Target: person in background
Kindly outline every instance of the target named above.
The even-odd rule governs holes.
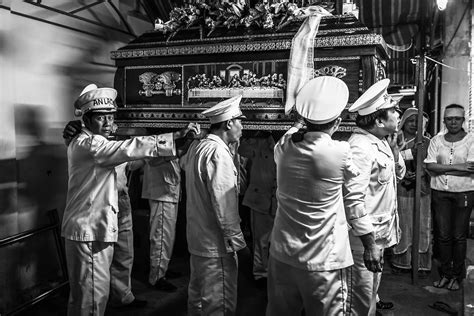
[[[245,193],[242,204],[250,208],[251,215],[250,219],[253,239],[253,276],[259,288],[266,288],[268,269],[268,265],[270,234],[272,229],[277,206],[275,194],[276,188],[276,169],[273,152],[275,142],[271,134],[258,131],[254,137],[241,140],[238,152],[240,155],[249,159],[251,164],[249,185]]]
[[[417,150],[416,146],[417,122],[418,108],[408,108],[401,117],[397,142],[407,170],[405,176],[398,184],[398,210],[400,221],[401,237],[399,242],[393,249],[393,255],[391,259],[392,273],[398,274],[404,272],[409,272],[412,267],[411,251],[413,235],[413,220],[415,196],[416,164],[418,154],[422,155],[423,160],[426,158],[429,141],[428,137],[423,136],[422,143],[421,152]],[[429,176],[423,167],[421,178],[420,222],[418,275],[424,279],[431,272],[431,209],[430,205],[431,201],[429,182]]]
[[[178,214],[178,204],[180,196],[180,183],[181,179],[179,161],[177,157],[166,157],[164,158],[156,158],[147,160],[144,166],[143,175],[142,198],[148,199],[150,208],[150,262],[149,283],[159,290],[168,292],[172,292],[177,289],[175,285],[168,281],[166,276],[174,277],[177,272],[168,271],[168,267],[172,254],[175,238],[177,216]]]
[[[73,138],[68,147],[68,170],[69,176],[67,200],[62,223],[62,235],[65,239],[66,258],[70,288],[68,315],[104,315],[111,283],[110,271],[113,260],[114,246],[118,239],[119,232],[118,223],[119,201],[115,167],[129,161],[162,155],[172,156],[176,152],[174,140],[185,136],[189,129],[167,134],[141,137],[120,141],[111,141],[107,139],[112,131],[116,109],[115,101],[117,90],[110,88],[98,88],[94,83],[84,88],[74,105],[77,115],[81,115],[85,126],[78,135]]]
[[[355,101],[349,109],[350,112],[358,112],[356,119],[357,128],[348,140],[350,144],[354,163],[360,172],[356,180],[346,184],[347,193],[345,197],[346,207],[350,210],[362,210],[368,214],[373,227],[376,246],[383,257],[383,250],[396,244],[400,240],[397,207],[397,181],[403,178],[406,168],[396,142],[399,117],[397,110],[398,103],[392,100],[387,91],[390,79],[383,79],[370,87]],[[376,273],[368,269],[364,263],[364,250],[361,240],[357,236],[357,230],[351,230],[350,237],[354,265],[348,269],[351,276],[349,288],[349,304],[351,311],[351,315],[376,315],[376,297],[382,273],[381,269]]]
[[[127,173],[130,162],[116,166],[118,199],[118,236],[117,241],[114,245],[114,250],[112,262],[110,268],[110,305],[117,308],[126,307],[132,308],[137,307],[142,307],[146,305],[146,301],[136,299],[132,292],[131,275],[134,260],[132,211],[127,184]]]
[[[209,118],[211,124],[209,134],[200,141],[193,142],[188,151],[180,160],[180,166],[185,170],[187,199],[186,203],[187,223],[187,239],[189,251],[191,255],[190,262],[191,273],[188,291],[188,315],[234,315],[236,311],[237,293],[238,260],[236,252],[247,247],[240,226],[240,221],[238,205],[238,172],[229,145],[239,141],[242,134],[242,125],[240,120],[244,117],[239,107],[241,96],[237,96],[221,102],[201,113]]]
[[[304,125],[297,121],[277,143],[274,150],[277,175],[277,193],[278,206],[271,236],[268,275],[268,296],[267,315],[300,315],[303,309],[306,315],[342,315],[348,311],[347,298],[348,293],[346,268],[353,264],[348,233],[348,222],[357,232],[366,247],[365,261],[370,271],[381,271],[381,253],[375,246],[372,224],[364,209],[351,209],[352,213],[346,215],[343,200],[343,183],[354,181],[359,173],[352,161],[350,147],[347,142],[336,141],[331,138],[341,122],[340,114],[347,104],[349,93],[347,86],[342,80],[331,76],[320,76],[309,81],[301,88],[296,97],[295,108],[307,126],[307,132],[297,132]]]
[[[434,287],[441,288],[447,287],[447,289],[455,291],[460,289],[460,284],[465,276],[466,240],[471,212],[474,205],[474,184],[473,180],[474,168],[474,137],[463,129],[463,125],[465,118],[465,112],[463,106],[456,104],[451,104],[446,107],[444,114],[444,123],[447,130],[447,134],[438,134],[431,139],[427,156],[425,160],[426,168],[431,173],[432,205],[434,217],[434,237],[440,263],[439,270],[440,279],[434,282]]]

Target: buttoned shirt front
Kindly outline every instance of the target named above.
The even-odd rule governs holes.
[[[69,240],[82,241],[116,242],[118,234],[117,222],[118,202],[117,179],[115,167],[125,162],[150,157],[155,157],[161,155],[175,156],[174,140],[171,133],[155,136],[144,136],[122,141],[110,141],[100,135],[96,135],[87,129],[83,129],[81,133],[73,139],[68,148],[68,169],[69,177],[67,199],[62,225],[62,236]]]
[[[344,268],[353,264],[348,235],[348,229],[343,202],[342,186],[345,181],[349,181],[357,175],[358,171],[353,164],[351,158],[350,146],[347,142],[335,141],[327,133],[319,132],[307,132],[301,142],[294,142],[290,137],[297,129],[292,127],[279,141],[275,147],[275,160],[277,168],[277,194],[278,206],[271,238],[270,249],[271,255],[276,259],[297,268],[310,271],[327,271]],[[364,213],[354,221],[359,221],[361,226],[364,219]]]
[[[433,137],[428,148],[428,154],[423,163],[434,163],[447,165],[460,164],[470,161],[474,161],[474,137],[472,134],[468,134],[461,140],[457,142],[451,142],[445,141],[445,135],[441,134]],[[470,176],[461,176],[442,174],[434,174],[431,178],[431,188],[439,191],[454,192],[459,192],[474,191],[474,177]]]
[[[184,156],[180,158],[180,165],[185,170],[187,202],[186,206],[187,220],[187,240],[190,253],[196,255],[204,257],[220,257],[232,252],[240,250],[246,246],[240,227],[240,219],[238,209],[238,194],[237,171],[233,161],[233,157],[229,148],[222,139],[212,133],[199,142],[195,141]]]
[[[406,170],[403,159],[400,154],[396,164],[391,149],[386,139],[380,139],[363,129],[357,128],[348,140],[350,144],[354,163],[360,171],[360,175],[356,179],[356,181],[350,182],[346,186],[348,192],[345,196],[345,203],[350,213],[362,213],[366,212],[370,216],[375,234],[376,243],[380,246],[385,247],[389,247],[398,243],[400,235],[398,225],[397,198],[397,181],[402,179]],[[356,226],[351,231],[351,245],[353,249],[362,250],[363,248],[361,241],[357,236],[364,235],[364,232],[359,231]]]

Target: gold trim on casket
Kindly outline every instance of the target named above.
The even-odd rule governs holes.
[[[212,54],[250,52],[280,50],[287,50],[291,49],[292,39],[283,39],[281,40],[273,40],[257,41],[238,43],[203,44],[192,46],[177,46],[153,48],[141,48],[120,50],[111,52],[111,59],[118,59],[144,57],[163,56],[189,55]],[[357,35],[338,36],[327,38],[316,38],[314,42],[314,48],[341,47],[376,45],[386,46],[382,36],[378,34],[361,34]]]

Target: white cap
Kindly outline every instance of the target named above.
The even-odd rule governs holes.
[[[313,79],[306,83],[297,94],[295,105],[296,111],[303,117],[311,123],[316,124],[322,124],[330,122],[338,117],[347,105],[349,94],[348,86],[342,80],[332,76],[321,76]]]
[[[222,122],[236,118],[245,118],[241,111],[239,107],[242,96],[243,95],[239,95],[226,100],[225,100],[202,112],[202,114],[209,118],[211,124]]]
[[[357,112],[361,115],[368,115],[377,111],[377,110],[390,108],[397,107],[398,103],[394,101],[398,101],[401,99],[395,100],[387,93],[387,89],[391,79],[384,79],[377,82],[367,89],[352,105],[349,109],[349,112]]]
[[[117,91],[112,88],[99,88],[94,84],[90,84],[85,87],[78,98],[74,103],[75,111],[75,116],[80,116],[90,111],[97,112],[102,112],[111,113],[116,112],[116,107],[114,102],[117,96]]]

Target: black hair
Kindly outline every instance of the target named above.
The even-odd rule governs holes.
[[[329,122],[321,124],[316,124],[312,123],[305,119],[306,130],[300,130],[297,132],[291,135],[291,137],[292,141],[296,143],[302,141],[306,132],[316,132],[325,131],[333,127],[339,117],[337,117],[337,118]]]
[[[223,129],[225,129],[225,127],[229,121],[233,122],[237,119],[241,119],[238,117],[236,118],[231,119],[221,122],[215,123],[210,125],[210,131],[215,131],[222,128]]]
[[[355,121],[356,125],[357,126],[363,129],[370,129],[374,127],[377,119],[382,120],[388,120],[388,114],[389,110],[391,110],[394,108],[388,108],[384,109],[381,109],[367,115],[362,115],[358,114]]]
[[[305,123],[308,131],[324,131],[329,129],[334,126],[334,125],[339,117],[329,122],[321,124],[316,124],[312,123],[305,119]]]
[[[450,105],[446,106],[445,111],[449,109],[460,109],[464,111],[465,111],[464,107],[462,105],[456,104],[452,103],[454,104],[448,104]]]
[[[228,120],[225,121],[211,124],[210,127],[210,131],[214,131],[218,130],[226,126]]]
[[[94,113],[92,112],[94,111],[88,111],[90,112],[85,112],[87,113],[83,114],[83,120],[84,118],[85,116],[89,121],[91,120]]]

